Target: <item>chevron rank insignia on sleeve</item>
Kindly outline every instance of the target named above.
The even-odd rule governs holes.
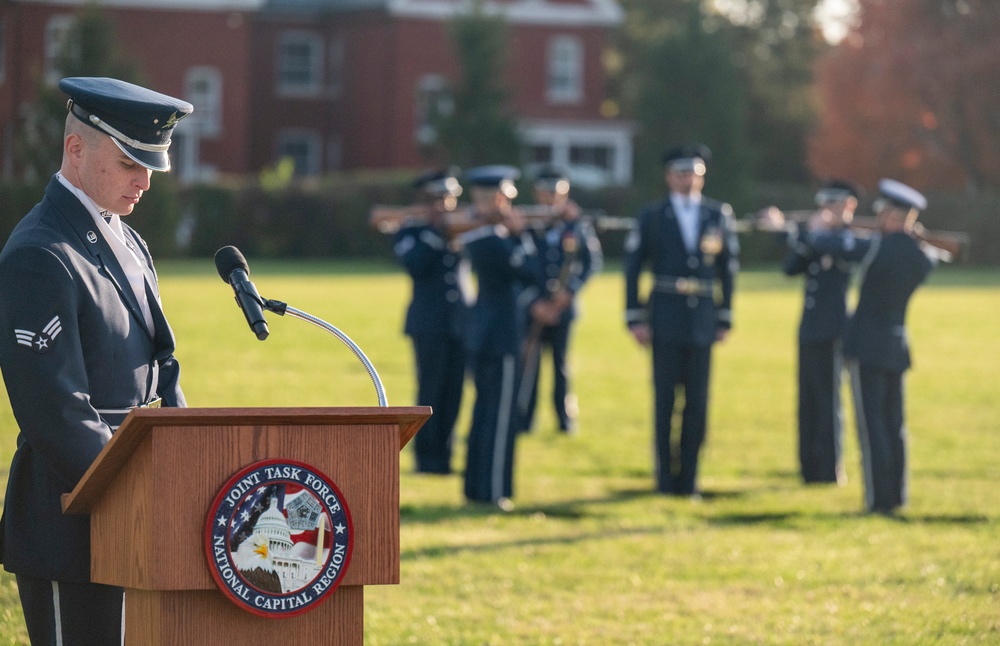
[[[48,323],[41,332],[35,332],[30,330],[20,329],[14,329],[16,339],[18,344],[28,347],[39,353],[46,353],[50,348],[52,343],[62,330],[61,322],[57,314]]]

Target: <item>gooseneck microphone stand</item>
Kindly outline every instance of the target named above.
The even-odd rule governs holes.
[[[271,299],[262,299],[263,308],[281,316],[288,315],[311,323],[325,330],[340,339],[356,356],[362,363],[367,371],[375,387],[380,408],[388,406],[385,390],[376,370],[373,365],[359,347],[345,334],[334,326],[318,318],[290,306],[283,302]]]

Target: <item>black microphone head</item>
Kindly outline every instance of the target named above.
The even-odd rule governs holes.
[[[237,269],[241,269],[249,276],[249,268],[247,262],[241,252],[235,246],[225,246],[217,251],[215,255],[215,264],[219,274],[223,281],[228,283],[230,275]]]

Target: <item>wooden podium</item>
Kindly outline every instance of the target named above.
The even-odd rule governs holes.
[[[126,588],[126,645],[152,646],[239,643],[272,644],[363,644],[363,585],[399,584],[399,453],[431,414],[430,407],[378,407],[374,408],[170,408],[133,410],[72,492],[62,498],[65,513],[90,513],[92,581]],[[239,607],[218,589],[210,571],[204,547],[206,517],[214,499],[229,478],[248,465],[273,458],[301,461],[325,473],[340,488],[353,520],[353,554],[339,586],[309,612],[288,618],[260,617]]]

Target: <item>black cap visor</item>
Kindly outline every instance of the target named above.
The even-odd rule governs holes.
[[[153,152],[138,149],[123,143],[113,136],[109,135],[113,142],[130,158],[137,163],[151,170],[165,172],[170,170],[171,164],[168,152],[164,151]]]

